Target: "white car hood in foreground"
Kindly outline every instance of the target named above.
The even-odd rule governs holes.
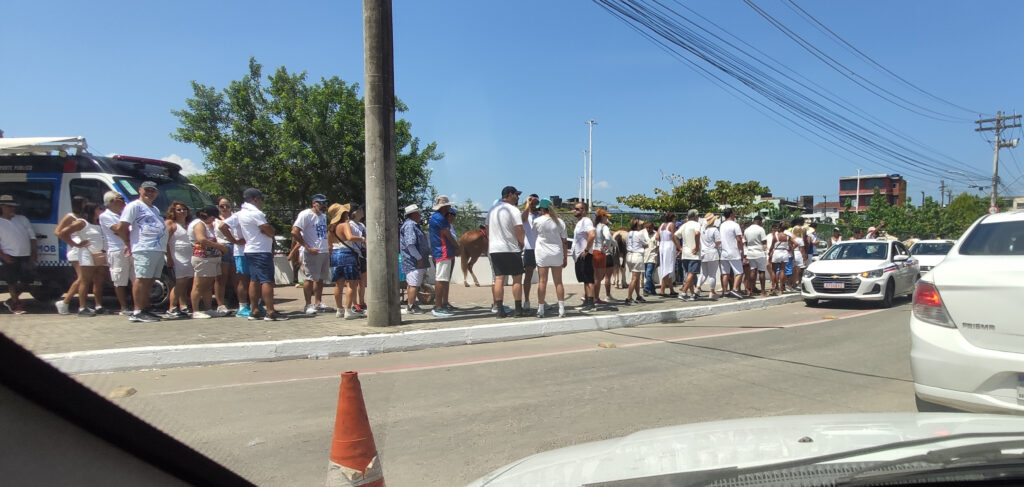
[[[659,475],[734,467],[743,468],[804,459],[898,442],[968,433],[1001,433],[1020,432],[1024,439],[1024,418],[1010,416],[951,413],[894,413],[881,414],[784,416],[771,418],[753,418],[683,425],[641,431],[624,437],[572,446],[530,456],[501,468],[469,484],[473,487],[577,486],[590,483],[630,479]],[[875,461],[902,458],[942,447],[992,439],[968,439],[875,453],[842,460]]]
[[[811,263],[807,269],[816,274],[840,274],[859,273],[883,267],[888,262],[882,259],[866,260],[861,260],[821,260]]]

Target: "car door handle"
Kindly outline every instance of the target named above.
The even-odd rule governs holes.
[[[38,234],[36,236],[37,239],[45,239],[50,237],[48,235]]]

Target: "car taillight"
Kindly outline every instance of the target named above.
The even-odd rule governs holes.
[[[913,313],[916,318],[922,321],[935,325],[952,328],[956,327],[945,308],[937,288],[931,283],[923,281],[919,281],[916,286],[913,298]]]

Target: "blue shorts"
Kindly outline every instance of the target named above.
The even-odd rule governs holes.
[[[686,273],[691,274],[700,274],[701,265],[700,260],[694,259],[685,259],[681,261],[682,263],[682,267]]]
[[[331,252],[330,260],[331,268],[331,276],[333,281],[347,280],[358,281],[361,279],[359,264],[355,253],[348,249],[336,249]]]
[[[273,254],[268,252],[266,253],[246,253],[245,256],[248,261],[249,265],[250,282],[254,282],[262,284],[266,283],[275,284],[274,273]]]
[[[163,270],[165,262],[165,252],[159,251],[137,251],[132,253],[135,275],[136,279],[154,279],[159,278]]]
[[[231,264],[235,262],[233,252],[233,245],[227,244],[226,246],[228,250],[227,252],[222,254],[221,263],[227,264]]]
[[[248,260],[244,254],[240,256],[234,256],[235,270],[236,274],[249,276],[250,272]]]
[[[791,257],[786,261],[785,270],[785,276],[789,276],[793,274],[793,258]]]

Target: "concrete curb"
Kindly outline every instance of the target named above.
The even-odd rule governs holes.
[[[758,309],[801,301],[799,293],[767,298],[726,302],[718,304],[629,313],[590,315],[528,321],[520,320],[464,327],[352,336],[340,336],[276,341],[141,347],[48,354],[39,356],[65,373],[75,374],[154,369],[244,362],[290,360],[307,358],[316,359],[340,356],[406,351],[448,346],[505,341],[669,322],[722,313]]]

